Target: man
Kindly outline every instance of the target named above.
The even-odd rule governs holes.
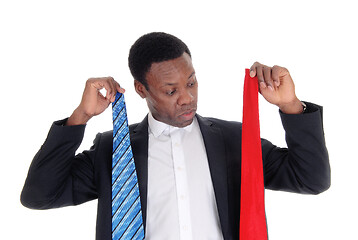
[[[163,33],[150,33],[139,38],[131,48],[129,56],[129,66],[134,79],[135,90],[147,102],[149,113],[142,122],[130,126],[130,135],[138,178],[144,225],[146,239],[239,239],[241,148],[241,124],[212,118],[205,118],[196,114],[198,83],[188,47],[179,39],[171,35]],[[75,156],[75,152],[82,139],[86,123],[93,117],[103,112],[115,98],[116,91],[123,93],[124,89],[112,77],[88,79],[81,102],[69,118],[54,123],[44,144],[34,158],[29,171],[21,197],[22,204],[30,208],[43,209],[74,205],[98,198],[98,209],[96,239],[111,240],[111,175],[112,131],[98,134],[91,149]],[[317,194],[327,189],[330,185],[330,170],[322,123],[322,108],[310,103],[302,104],[295,94],[294,84],[287,69],[278,66],[268,67],[259,63],[253,63],[250,75],[258,77],[260,92],[267,101],[278,106],[285,130],[288,149],[277,147],[262,138],[262,153],[264,165],[265,188],[302,193]],[[104,88],[108,91],[103,97],[99,90]]]

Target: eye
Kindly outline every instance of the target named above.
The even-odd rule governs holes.
[[[196,83],[196,81],[194,80],[188,83],[188,87],[193,87]]]
[[[171,91],[167,91],[167,95],[171,96],[177,91],[175,90],[169,90]]]
[[[195,74],[191,74],[193,75],[188,79],[190,80],[187,85],[188,87],[192,87],[197,83]]]

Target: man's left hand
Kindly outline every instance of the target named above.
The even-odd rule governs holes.
[[[250,67],[250,76],[253,77],[257,76],[259,83],[259,90],[262,96],[270,103],[278,106],[282,112],[289,114],[297,114],[302,113],[303,107],[300,101],[296,96],[294,83],[291,77],[289,72],[286,68],[278,66],[269,67],[260,63],[256,62]]]

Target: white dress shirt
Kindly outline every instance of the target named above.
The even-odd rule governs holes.
[[[223,240],[216,203],[205,147],[196,117],[190,126],[183,128],[177,128],[158,121],[149,113],[148,120],[149,127],[148,158],[148,182],[146,236],[146,240]]]

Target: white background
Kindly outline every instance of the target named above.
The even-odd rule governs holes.
[[[344,0],[340,1],[277,1],[195,1],[38,1],[10,0],[0,2],[0,35],[1,126],[0,211],[1,224],[0,239],[95,239],[96,200],[79,206],[53,210],[39,211],[26,209],[20,204],[19,197],[31,160],[45,139],[52,122],[69,116],[79,103],[85,82],[89,77],[112,76],[127,90],[126,98],[130,123],[140,122],[147,112],[146,103],[134,92],[132,79],[127,64],[128,51],[133,42],[143,34],[153,31],[164,31],[180,37],[190,48],[199,83],[198,114],[232,120],[241,121],[244,70],[256,61],[269,65],[281,65],[288,68],[295,82],[298,98],[324,105],[324,124],[332,171],[332,185],[328,191],[316,196],[266,191],[266,207],[270,240],[319,239],[358,239],[357,228],[358,203],[357,190],[357,163],[355,138],[357,134],[356,114],[357,96],[357,8],[353,1]],[[284,134],[276,107],[268,104],[260,97],[261,136],[280,146],[285,146]],[[105,112],[88,123],[84,140],[79,150],[88,149],[97,132],[111,129],[111,110]]]

